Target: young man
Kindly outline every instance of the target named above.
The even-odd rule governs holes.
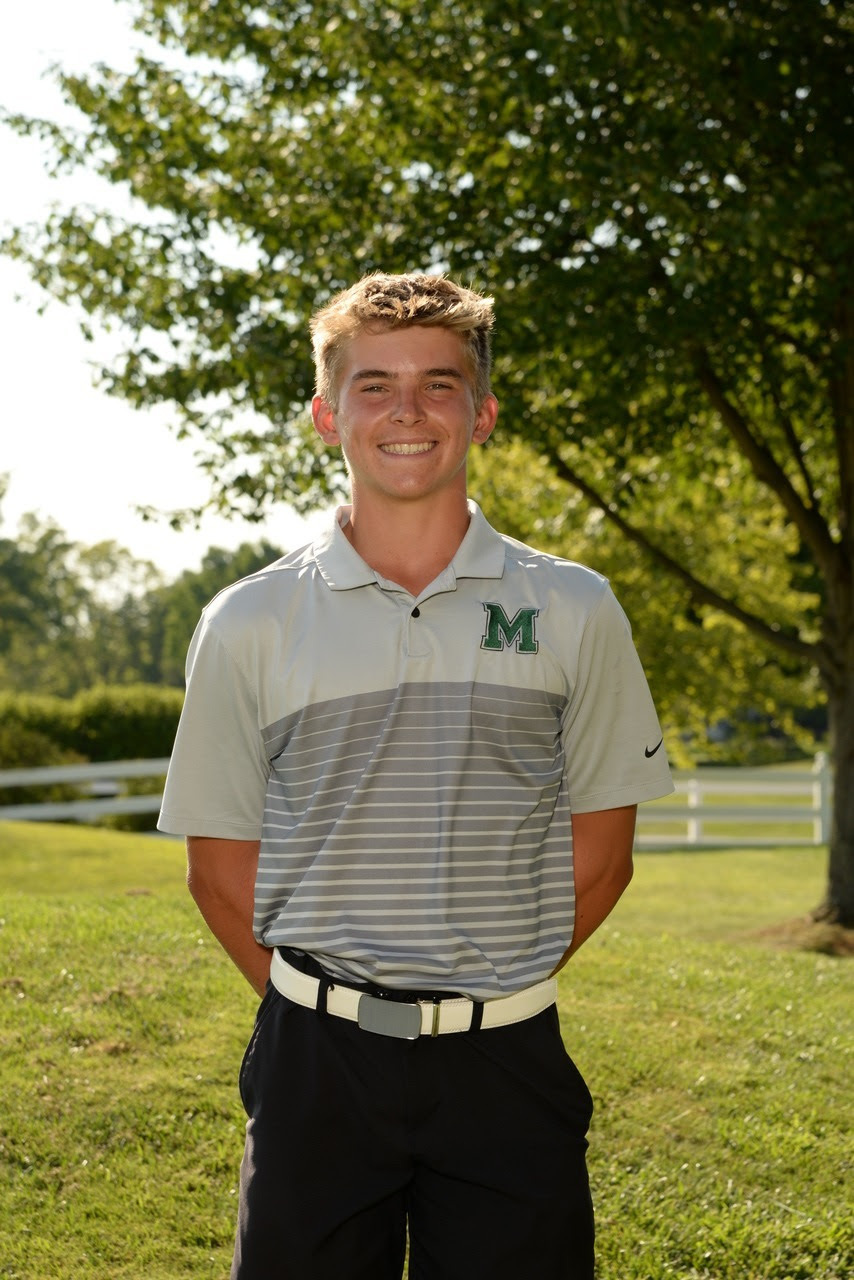
[[[672,791],[658,722],[624,617],[603,577],[497,535],[466,495],[466,454],[490,437],[499,408],[489,386],[491,301],[442,277],[373,275],[333,299],[311,323],[318,378],[312,418],[324,443],[343,449],[353,493],[326,536],[221,593],[204,612],[189,653],[187,694],[167,782],[160,827],[187,836],[190,890],[213,933],[262,998],[239,1078],[247,1120],[233,1280],[392,1280],[401,1276],[408,1224],[411,1280],[590,1280],[593,1274],[593,1222],[585,1159],[591,1096],[560,1041],[553,975],[607,916],[630,880],[636,804]]]

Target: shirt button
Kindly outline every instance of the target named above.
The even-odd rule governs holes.
[[[411,612],[411,617],[416,618],[416,619],[420,617],[420,610],[416,605]]]

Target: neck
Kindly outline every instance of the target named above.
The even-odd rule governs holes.
[[[446,495],[443,502],[393,504],[394,510],[382,512],[374,503],[360,504],[354,493],[350,520],[343,531],[364,561],[383,577],[398,584],[416,597],[449,565],[466,534],[470,520],[465,494]]]

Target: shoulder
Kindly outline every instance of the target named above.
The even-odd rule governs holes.
[[[317,566],[315,551],[311,543],[282,557],[261,569],[221,590],[205,607],[202,617],[207,624],[228,631],[249,623],[254,623],[267,616],[279,616],[296,589],[310,580]]]
[[[608,579],[596,570],[575,561],[544,552],[503,534],[499,534],[505,553],[505,571],[509,576],[529,579],[533,590],[547,596],[554,593],[590,610],[595,610],[605,597],[612,594]]]
[[[593,569],[572,560],[542,551],[495,529],[486,519],[477,503],[470,499],[471,529],[463,547],[464,554],[459,557],[460,569],[475,578],[482,573],[488,577],[499,576],[516,591],[524,581],[530,593],[548,596],[554,592],[564,596],[570,596],[580,603],[587,602],[592,608],[610,590],[607,578]]]

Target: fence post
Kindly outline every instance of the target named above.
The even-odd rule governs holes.
[[[814,844],[823,844],[829,842],[831,822],[831,774],[827,753],[819,752],[815,756],[812,768],[814,779],[812,790],[813,807],[819,812],[813,823]]]
[[[689,781],[687,795],[687,804],[689,809],[696,809],[700,807],[702,794],[700,781],[696,776]],[[698,816],[687,819],[687,840],[689,844],[699,843],[702,829],[702,821]]]

